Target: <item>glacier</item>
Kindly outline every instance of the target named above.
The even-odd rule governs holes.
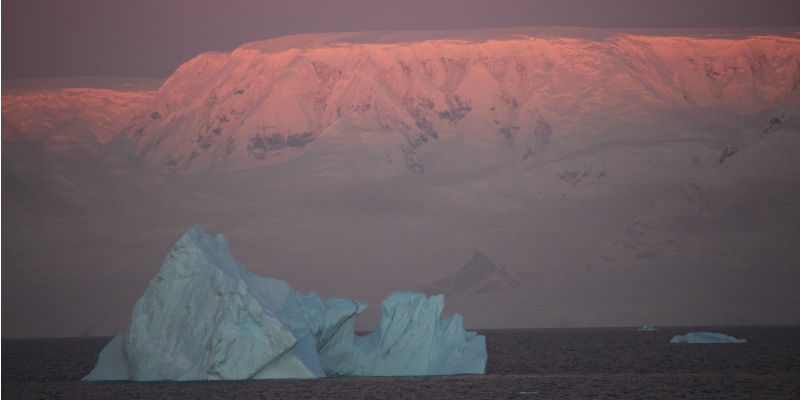
[[[367,306],[357,301],[335,298],[324,301],[315,293],[298,293],[285,281],[251,274],[231,256],[225,235],[210,236],[198,225],[194,225],[177,241],[134,308],[126,332],[117,336],[101,351],[95,368],[83,379],[89,381],[118,380],[153,381],[174,380],[181,381],[300,378],[315,378],[329,376],[389,376],[412,375],[483,374],[487,358],[484,336],[464,330],[463,319],[457,314],[440,319],[444,303],[444,295],[429,296],[415,292],[395,292],[383,300],[379,327],[370,334],[359,336],[355,333],[355,319]]]
[[[684,335],[676,335],[671,339],[670,343],[677,344],[697,344],[720,343],[747,343],[747,340],[743,338],[740,339],[735,337],[719,333],[709,332],[690,332]]]

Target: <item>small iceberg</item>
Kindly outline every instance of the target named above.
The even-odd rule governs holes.
[[[670,343],[677,344],[696,344],[719,343],[747,343],[747,340],[743,338],[740,339],[735,337],[719,333],[707,332],[690,332],[684,335],[676,335],[671,339]]]
[[[653,326],[648,325],[644,325],[637,330],[640,332],[653,332],[658,331],[656,330],[658,329]]]

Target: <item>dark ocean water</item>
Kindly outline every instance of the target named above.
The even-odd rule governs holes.
[[[661,328],[656,332],[637,332],[634,328],[584,329],[491,330],[480,332],[486,335],[489,358],[486,375],[468,376],[216,382],[170,382],[148,383],[120,382],[81,382],[80,378],[92,368],[100,350],[110,338],[18,339],[2,339],[2,399],[232,399],[380,399],[384,398],[421,399],[455,398],[462,399],[570,399],[577,398],[676,399],[800,399],[800,326],[782,327]],[[708,330],[748,338],[748,344],[676,345],[669,343],[671,336],[694,330]]]

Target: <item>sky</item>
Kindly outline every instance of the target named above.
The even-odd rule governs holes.
[[[120,76],[167,77],[183,62],[204,51],[228,51],[245,42],[299,33],[344,31],[458,29],[522,26],[575,26],[607,28],[761,27],[800,26],[800,2],[793,0],[556,0],[461,0],[240,0],[228,1],[206,0],[4,0],[2,4],[2,79],[80,76]]]

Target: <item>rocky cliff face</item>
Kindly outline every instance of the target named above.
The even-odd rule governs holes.
[[[481,152],[525,162],[543,155],[554,143],[570,143],[569,135],[596,133],[598,126],[611,131],[637,120],[707,108],[734,114],[750,114],[772,105],[800,102],[800,39],[780,36],[636,35],[599,31],[557,31],[521,29],[460,32],[323,34],[294,36],[246,44],[230,53],[205,53],[185,63],[167,81],[126,132],[133,158],[158,170],[197,171],[243,169],[282,162],[319,143],[320,138],[363,132],[365,141],[390,162],[398,160],[406,169],[420,174],[426,171],[426,154],[434,143],[455,137]]]
[[[450,295],[472,295],[485,293],[500,292],[511,290],[521,286],[522,280],[506,267],[501,265],[497,265],[486,255],[479,251],[475,251],[472,256],[454,275],[434,280],[433,285],[421,289],[428,293],[435,294],[442,293]]]

